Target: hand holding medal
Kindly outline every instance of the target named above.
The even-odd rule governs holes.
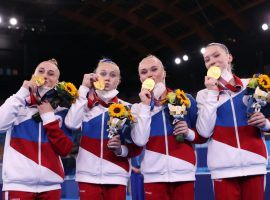
[[[93,83],[94,88],[97,90],[104,90],[105,86],[105,84],[104,80],[100,77],[98,77],[98,80],[94,82]]]
[[[44,77],[40,76],[32,76],[31,81],[32,81],[38,86],[36,87],[40,87],[44,85],[45,81]]]
[[[142,84],[142,89],[145,89],[151,91],[154,89],[155,85],[155,83],[153,79],[149,78],[147,78]]]
[[[140,94],[140,97],[143,103],[146,98],[150,99],[148,98],[152,99],[150,101],[150,106],[151,108],[149,109],[153,110],[154,106],[154,98],[152,93],[150,96],[150,94],[153,90],[155,86],[155,81],[153,79],[149,78],[147,78],[142,84],[142,90]]]
[[[211,77],[217,80],[220,78],[221,74],[221,69],[219,67],[215,66],[211,66],[208,70],[207,72],[207,76],[210,77]]]
[[[218,90],[217,84],[218,86],[218,80],[221,76],[221,69],[219,67],[215,66],[211,66],[208,70],[207,72],[207,76],[205,78],[205,85],[208,89],[213,90]]]
[[[43,76],[33,75],[30,81],[34,83],[36,86],[37,87],[41,87],[45,84],[45,80]],[[31,98],[34,99],[35,99],[35,102],[36,100],[39,105],[41,102],[41,98],[39,93],[38,92],[37,88],[33,89],[34,88],[29,88]]]

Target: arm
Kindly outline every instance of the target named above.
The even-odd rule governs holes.
[[[270,118],[266,119],[266,121],[265,128],[264,126],[262,130],[261,128],[262,131],[270,133]]]
[[[61,129],[59,121],[57,119],[52,107],[51,106],[49,102],[44,102],[36,107],[39,109],[40,116],[43,122],[43,125],[49,141],[53,148],[56,153],[61,156],[65,156],[70,153],[72,149],[73,143],[70,138],[66,135],[65,134],[63,130]]]
[[[15,94],[8,98],[5,102],[0,108],[1,117],[0,118],[0,133],[5,132],[12,126],[16,119],[20,108],[24,106],[25,106],[25,98],[30,94],[28,89],[24,87],[21,87],[19,91]]]
[[[144,147],[140,147],[133,143],[129,143],[121,144],[120,135],[117,135],[115,136],[109,140],[107,145],[109,149],[110,149],[118,156],[125,157],[129,158],[134,157],[140,154],[143,148]]]
[[[150,106],[141,103],[139,104],[134,104],[131,109],[131,112],[134,116],[136,121],[133,125],[132,123],[131,136],[131,137],[135,144],[136,144],[139,146],[144,146],[148,141],[150,135],[151,115],[150,110]]]
[[[205,89],[206,90],[199,91],[197,95],[196,102],[197,100],[198,113],[196,125],[196,128],[199,134],[205,138],[209,138],[212,135],[215,125],[217,114],[216,114],[218,106],[218,91],[211,90]]]
[[[83,118],[87,104],[87,93],[89,92],[89,88],[82,85],[81,85],[79,89],[79,97],[74,104],[72,104],[65,119],[65,125],[69,128],[74,130],[80,128],[83,120]]]
[[[128,150],[127,158],[132,158],[137,156],[140,155],[143,149],[143,147],[140,147],[133,143],[127,143],[126,146]]]
[[[190,122],[189,130],[189,134],[187,135],[186,139],[195,144],[200,144],[205,143],[208,139],[199,135],[198,131],[196,129],[197,116],[198,112],[197,103],[194,98],[190,95],[188,95],[188,97],[191,103],[191,107],[190,107],[188,115]]]
[[[185,116],[185,121],[180,121],[176,123],[174,129],[174,133],[175,135],[182,134],[185,140],[189,141],[196,144],[199,143],[204,143],[208,140],[207,139],[199,135],[196,129],[197,112],[198,112],[197,108],[197,104],[193,97],[192,96],[188,94],[187,97],[189,98],[190,102],[190,107],[187,112],[187,116]]]

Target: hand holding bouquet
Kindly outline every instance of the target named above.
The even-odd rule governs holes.
[[[253,113],[257,112],[261,112],[267,117],[269,117],[270,115],[270,80],[269,76],[262,74],[255,74],[249,81],[248,85],[247,86],[247,90],[246,94],[249,98],[248,97],[247,113],[248,117],[252,115]]]
[[[187,108],[191,107],[190,106],[190,101],[182,90],[178,89],[173,92],[169,92],[166,97],[166,101],[168,104],[168,106],[170,114],[173,118],[174,119],[172,123],[174,125],[179,121],[180,121],[184,120],[184,116],[187,115]],[[179,142],[183,142],[184,140],[184,139],[183,135],[178,135],[177,134],[176,139]]]
[[[40,104],[44,101],[45,101],[49,102],[53,109],[57,108],[58,106],[63,107],[69,108],[73,102],[74,104],[79,95],[78,94],[78,90],[72,83],[63,81],[59,83],[54,88],[46,92],[42,97],[38,97],[38,94],[37,97],[37,103]],[[40,115],[39,112],[35,114],[31,117],[37,121],[41,121]]]

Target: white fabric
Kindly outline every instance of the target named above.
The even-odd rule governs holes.
[[[103,90],[96,90],[96,92],[97,96],[105,102],[107,103],[112,99],[117,96],[118,92],[119,94],[118,90],[114,89],[114,90],[107,91]]]
[[[136,145],[140,146],[144,146],[148,141],[150,133],[151,115],[150,108],[151,107],[142,103],[138,103],[140,104],[133,104],[131,110],[132,116],[133,114],[137,122],[133,124],[133,129],[132,127],[131,135],[132,139]]]
[[[233,77],[232,73],[229,71],[227,70],[229,69],[223,69],[221,75],[221,76],[225,81],[229,82]]]
[[[111,162],[107,160],[103,159],[103,152],[99,157],[81,147],[80,146],[78,155],[76,161],[76,181],[83,182],[93,183],[98,184],[116,184],[127,185],[130,172],[127,172],[126,170],[116,163]],[[79,91],[79,97],[76,101],[71,107],[65,119],[66,126],[72,129],[76,129],[81,128],[82,122],[87,122],[96,117],[100,115],[104,116],[108,109],[99,104],[89,109],[87,105],[88,101],[86,96],[89,90],[88,87],[80,86]],[[125,157],[128,155],[128,149],[125,145],[121,145],[122,153],[118,156]],[[124,105],[130,105],[126,102],[120,100]],[[102,138],[100,139],[96,139],[100,141],[101,145],[103,144]],[[104,124],[100,124],[101,127],[105,127]],[[102,123],[106,123],[103,120]]]
[[[208,144],[208,151],[207,160],[208,166],[210,170],[212,179],[225,178],[240,176],[244,176],[260,174],[266,174],[266,169],[267,159],[260,155],[247,150],[241,149],[241,142],[238,147],[234,147],[221,142],[215,140],[211,138]],[[198,116],[197,120],[196,127],[198,131],[202,136],[206,138],[210,138],[213,133],[216,121],[217,115],[217,109],[224,103],[231,100],[234,96],[240,93],[231,93],[227,91],[223,91],[219,96],[219,92],[204,89],[199,91],[196,98],[198,109]],[[243,86],[242,90],[244,90],[248,82],[248,79],[241,79]],[[237,106],[231,104],[232,108],[237,112]],[[234,122],[237,123],[235,116],[229,116],[234,118]],[[264,141],[263,135],[261,138]],[[245,99],[243,97],[243,104]],[[237,129],[238,131],[237,127],[231,127]],[[236,138],[238,133],[236,131]]]
[[[19,91],[15,94],[8,98],[5,102],[0,108],[1,117],[0,118],[0,133],[6,133],[6,137],[4,150],[3,163],[3,191],[8,190],[16,190],[34,192],[44,192],[44,191],[60,189],[60,184],[64,179],[54,172],[47,168],[38,164],[17,151],[10,146],[11,135],[14,125],[19,125],[25,121],[30,119],[32,115],[38,112],[37,108],[26,107],[25,99],[30,95],[29,90],[23,87],[21,87]],[[29,167],[30,171],[26,171],[27,167]],[[41,124],[38,125],[41,127]]]
[[[160,100],[159,99],[164,92],[166,91],[166,87],[164,83],[160,82],[158,83],[156,83],[154,88],[153,91],[153,95],[156,100]]]
[[[41,97],[43,97],[45,93],[52,89],[52,88],[45,86],[40,86],[42,87],[38,87],[38,89],[37,89],[40,96]]]

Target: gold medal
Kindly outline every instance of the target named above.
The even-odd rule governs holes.
[[[214,78],[218,80],[220,78],[221,74],[221,69],[219,67],[215,66],[211,66],[208,70],[207,72],[207,76]]]
[[[45,81],[44,77],[40,76],[32,76],[31,81],[34,81],[32,82],[37,83],[35,84],[39,87],[43,85],[44,85]]]
[[[155,83],[153,79],[149,78],[147,78],[142,84],[142,88],[145,89],[150,90],[148,91],[152,91],[155,85]]]
[[[103,79],[101,78],[99,78],[98,81],[93,82],[93,84],[96,90],[104,90],[105,86],[105,83]]]

